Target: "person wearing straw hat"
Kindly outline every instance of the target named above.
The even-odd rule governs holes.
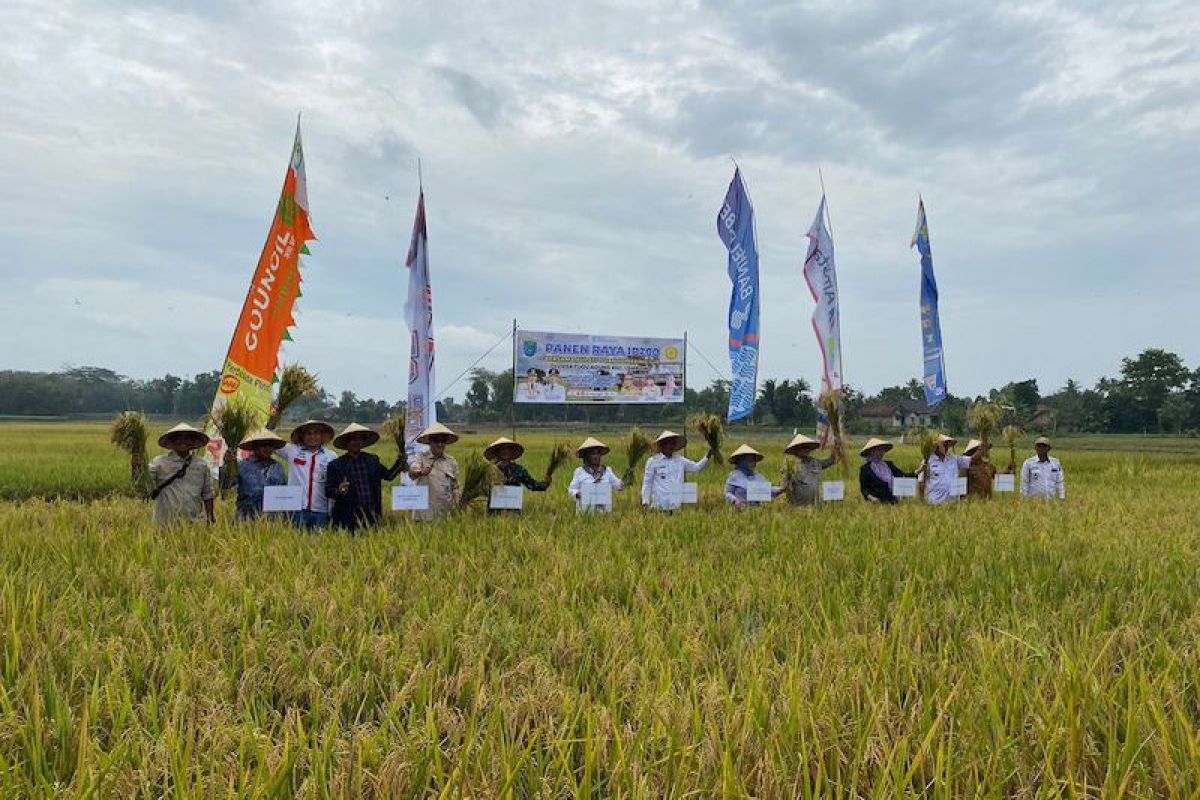
[[[609,484],[613,491],[621,491],[625,485],[616,475],[611,468],[603,464],[603,457],[610,452],[610,448],[601,441],[593,437],[589,437],[577,448],[576,453],[583,463],[575,469],[567,491],[576,503],[577,509],[583,509],[582,493],[584,484]],[[611,506],[602,508],[603,511],[611,511]]]
[[[709,458],[707,454],[699,461],[692,461],[678,453],[686,444],[686,436],[665,429],[654,442],[656,453],[648,459],[644,471],[641,492],[642,505],[655,510],[673,511],[681,508],[684,473],[698,473],[708,464]]]
[[[1052,445],[1048,437],[1042,436],[1035,440],[1035,455],[1027,459],[1022,466],[1020,491],[1022,497],[1032,497],[1065,499],[1065,476],[1059,459],[1049,455]]]
[[[293,524],[305,530],[319,529],[328,526],[330,502],[326,493],[326,476],[329,464],[336,458],[336,454],[325,445],[333,438],[335,432],[332,426],[323,421],[310,419],[293,429],[290,435],[290,443],[281,448],[280,454],[288,463],[288,485],[300,486],[302,495],[302,509],[292,514]]]
[[[772,487],[767,479],[757,472],[756,466],[763,460],[764,456],[744,442],[728,458],[734,468],[727,477],[724,491],[726,500],[737,510],[744,510],[750,502],[749,493],[751,486],[764,486],[769,489],[772,497],[778,496],[783,490]]]
[[[835,456],[819,459],[813,457],[820,445],[820,441],[798,433],[785,448],[784,453],[794,457],[797,462],[786,476],[783,489],[789,504],[795,506],[811,506],[818,503],[820,496],[819,489],[823,470],[830,468],[838,462]]]
[[[525,467],[517,462],[525,452],[525,448],[517,442],[506,437],[500,437],[487,447],[483,453],[485,460],[492,462],[503,475],[505,486],[520,486],[535,492],[545,492],[551,483],[535,480]]]
[[[327,496],[332,500],[331,526],[354,532],[361,528],[375,527],[382,518],[382,482],[396,479],[404,469],[404,461],[399,455],[390,468],[384,468],[378,456],[363,450],[379,441],[380,435],[368,427],[352,422],[332,441],[334,447],[347,451],[330,462],[327,470],[325,488]]]
[[[287,479],[283,466],[274,456],[287,442],[272,431],[264,428],[250,434],[238,444],[239,449],[251,452],[251,456],[241,461],[238,467],[236,509],[238,517],[244,520],[251,520],[261,515],[263,511],[264,490],[267,486],[286,486]]]
[[[959,476],[959,470],[968,468],[971,463],[971,457],[954,455],[953,449],[957,444],[957,439],[942,433],[937,439],[934,449],[927,462],[918,472],[918,480],[923,481],[925,485],[925,499],[928,504],[937,505],[956,501],[955,483]]]
[[[215,521],[214,504],[214,492],[211,473],[202,457],[197,457],[194,451],[207,445],[210,437],[193,427],[182,423],[164,433],[157,441],[168,452],[153,459],[148,466],[148,472],[154,484],[150,496],[153,501],[152,521],[157,524],[167,524],[178,521]]]
[[[969,464],[966,470],[967,474],[967,497],[985,499],[992,497],[994,479],[997,472],[995,466],[987,459],[991,449],[991,443],[986,444],[978,439],[971,439],[962,454],[969,459]]]
[[[864,459],[859,475],[860,491],[865,500],[875,503],[894,504],[898,502],[893,492],[893,482],[895,478],[913,478],[917,475],[906,472],[895,465],[892,461],[884,459],[884,455],[895,447],[891,442],[877,438],[870,438],[859,452]]]
[[[419,434],[415,441],[428,446],[429,450],[414,456],[409,468],[409,475],[418,486],[426,486],[429,490],[429,505],[427,510],[413,512],[413,519],[417,521],[430,521],[443,516],[452,511],[459,498],[459,466],[456,460],[445,451],[447,446],[457,441],[459,437],[445,425],[435,422]]]

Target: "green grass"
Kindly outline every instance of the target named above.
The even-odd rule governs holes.
[[[397,517],[368,536],[300,535],[281,525],[263,524],[152,529],[146,504],[119,495],[86,503],[33,499],[0,507],[0,796],[201,797],[594,797],[1193,796],[1200,792],[1200,603],[1200,526],[1196,526],[1195,452],[1183,446],[1144,453],[1073,449],[1063,442],[1069,502],[1029,504],[1010,497],[949,508],[877,508],[854,499],[817,511],[773,507],[735,515],[715,500],[723,472],[704,473],[708,505],[667,517],[637,512],[630,492],[612,517],[579,518],[565,497],[566,474],[522,516],[487,517],[479,508],[441,524],[414,526]],[[126,463],[95,426],[97,446],[82,428],[63,429],[61,442],[127,480]],[[775,476],[785,435],[750,439],[772,457],[765,470]],[[537,474],[553,436],[538,435],[524,463]],[[14,474],[12,426],[4,426],[0,477]],[[491,439],[481,433],[454,448],[460,454]]]

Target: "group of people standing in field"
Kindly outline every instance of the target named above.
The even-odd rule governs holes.
[[[428,508],[412,512],[414,520],[427,521],[443,517],[457,506],[460,493],[459,464],[447,450],[459,437],[446,426],[436,422],[415,438],[425,449],[407,460],[400,455],[389,467],[367,449],[380,440],[378,432],[353,422],[338,435],[326,421],[309,420],[294,428],[287,441],[266,428],[251,434],[237,445],[250,456],[239,463],[236,508],[239,519],[253,519],[262,514],[266,487],[294,486],[300,494],[300,509],[289,513],[293,525],[307,531],[331,526],[351,530],[376,526],[383,517],[383,483],[400,478],[428,489]],[[924,501],[933,505],[956,501],[955,482],[965,471],[968,497],[990,497],[996,469],[988,460],[988,445],[973,439],[959,456],[953,452],[958,440],[942,434],[932,454],[915,473],[906,472],[885,457],[893,443],[873,437],[860,450],[859,488],[866,502],[896,504],[895,480],[913,477],[924,486]],[[182,423],[163,434],[158,441],[167,452],[150,462],[154,522],[215,519],[213,482],[206,462],[195,453],[209,442],[206,433]],[[835,457],[818,457],[819,441],[797,434],[782,451],[793,459],[780,486],[774,486],[756,469],[765,456],[745,443],[728,456],[732,468],[724,484],[724,500],[737,511],[782,495],[793,507],[818,505],[823,472],[836,464]],[[713,452],[694,462],[682,454],[687,437],[667,429],[657,437],[641,478],[641,503],[645,508],[670,512],[682,507],[686,475],[700,472],[708,465]],[[586,484],[607,484],[612,493],[625,489],[625,482],[603,461],[611,449],[597,438],[589,437],[574,451],[580,460],[566,491],[582,510]],[[1035,453],[1021,467],[1020,490],[1024,497],[1065,498],[1064,472],[1058,459],[1050,456],[1051,442],[1043,436],[1035,441]],[[539,482],[519,462],[525,447],[504,436],[487,447],[483,456],[496,467],[505,485],[542,493],[550,488],[552,475]],[[588,504],[589,509],[611,511],[610,504]]]

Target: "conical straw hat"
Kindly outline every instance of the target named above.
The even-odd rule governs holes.
[[[982,441],[978,439],[971,439],[966,447],[963,451],[963,455],[969,456],[973,454],[976,450],[982,446]]]
[[[736,461],[739,457],[747,456],[751,457],[756,463],[764,458],[762,454],[747,444],[743,443],[732,453],[728,456],[728,460],[732,463]]]
[[[820,446],[820,442],[805,435],[798,433],[784,449],[785,454],[798,454],[803,448],[815,448]]]
[[[687,440],[685,435],[668,430],[664,430],[655,440],[656,449],[660,449],[663,442],[673,439],[678,440],[677,449],[685,446]]]
[[[506,447],[511,448],[515,448],[517,452],[513,459],[519,458],[524,454],[525,450],[524,446],[511,439],[504,437],[500,437],[492,443],[484,450],[483,455],[486,460],[490,461],[494,460],[500,450]]]
[[[333,445],[339,449],[347,449],[345,441],[349,437],[355,434],[367,434],[368,440],[364,446],[368,447],[379,441],[380,435],[375,431],[370,428],[357,423],[352,422],[336,437],[333,440]]]
[[[878,438],[870,438],[860,450],[860,456],[865,456],[871,450],[882,447],[885,452],[891,450],[894,446],[891,442]]]
[[[169,442],[183,436],[191,436],[201,441],[196,447],[207,445],[210,440],[208,436],[203,432],[185,423],[180,423],[164,433],[159,437],[158,442],[159,446],[167,449],[171,448]]]
[[[936,443],[948,446],[953,446],[957,444],[958,440],[951,436],[944,434],[940,434]]]
[[[261,444],[268,444],[277,449],[285,446],[286,441],[280,437],[274,432],[268,429],[263,428],[249,434],[239,443],[238,448],[244,450],[250,450]]]
[[[610,453],[610,448],[599,440],[593,437],[588,437],[576,450],[577,456],[582,457],[585,451],[595,449],[600,450],[602,455]]]
[[[435,422],[419,434],[415,441],[421,444],[428,444],[430,436],[441,435],[449,437],[450,443],[458,441],[459,437],[451,429],[440,423]]]
[[[306,428],[313,427],[317,427],[322,431],[325,442],[328,442],[335,434],[334,428],[326,422],[313,419],[309,419],[294,428],[291,432],[289,438],[292,443],[298,445],[303,443],[303,433]]]

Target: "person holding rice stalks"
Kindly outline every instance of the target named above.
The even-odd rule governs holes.
[[[969,458],[969,464],[966,469],[967,485],[967,497],[986,499],[992,496],[994,479],[997,473],[997,469],[988,459],[991,449],[991,443],[977,439],[971,439],[962,454]]]
[[[361,528],[376,527],[382,518],[382,482],[396,479],[404,469],[404,459],[398,456],[391,467],[384,468],[379,457],[372,453],[364,452],[364,448],[372,446],[380,440],[380,434],[365,426],[351,422],[333,441],[334,447],[347,451],[330,463],[326,475],[325,492],[333,501],[331,516],[332,526],[354,533]]]
[[[925,484],[925,501],[932,506],[956,501],[955,483],[959,476],[959,469],[966,469],[970,466],[972,459],[966,456],[958,456],[953,453],[953,449],[957,444],[957,438],[942,433],[937,439],[933,451],[918,473],[918,479]]]
[[[429,446],[428,452],[420,453],[412,458],[408,473],[418,486],[426,486],[429,490],[429,505],[426,510],[413,512],[413,519],[417,521],[431,521],[449,514],[456,506],[460,497],[459,468],[458,462],[446,452],[447,446],[457,441],[459,436],[443,424],[434,422],[416,437],[416,442]]]
[[[264,489],[269,486],[283,486],[287,484],[287,477],[281,462],[275,458],[275,453],[286,445],[286,441],[270,430],[265,428],[249,434],[238,445],[240,450],[249,451],[252,455],[240,463],[237,475],[236,513],[241,520],[252,520],[263,514]]]
[[[794,457],[796,462],[792,469],[788,471],[783,487],[788,503],[794,506],[811,506],[818,503],[820,496],[820,487],[822,472],[839,463],[835,454],[821,459],[813,457],[820,445],[820,441],[798,433],[784,449],[784,453]]]
[[[744,442],[729,457],[729,461],[734,468],[727,477],[724,490],[725,498],[736,510],[742,511],[750,504],[749,493],[752,486],[765,487],[773,498],[784,491],[772,487],[768,480],[757,471],[757,464],[763,460],[764,456]]]
[[[681,507],[684,473],[698,473],[709,463],[709,454],[698,461],[693,461],[677,453],[686,445],[686,436],[665,429],[654,442],[657,452],[648,459],[644,471],[641,492],[642,505],[655,510],[674,511]]]
[[[524,446],[513,440],[506,437],[500,437],[488,446],[483,453],[484,458],[495,466],[503,476],[505,486],[520,486],[535,492],[545,492],[548,488],[551,480],[539,481],[532,477],[526,468],[517,462],[525,452]],[[552,475],[547,477],[552,479]]]
[[[865,500],[875,503],[894,504],[898,502],[893,492],[893,478],[915,478],[915,474],[906,472],[898,467],[891,460],[885,460],[883,456],[895,446],[891,442],[877,438],[870,438],[859,452],[864,459],[859,476],[860,490]]]
[[[323,421],[310,419],[293,429],[289,437],[290,442],[278,451],[288,464],[288,485],[300,486],[302,495],[301,510],[292,513],[292,522],[297,527],[309,531],[328,527],[330,520],[330,502],[326,492],[326,476],[329,464],[338,456],[325,445],[333,438],[335,432],[332,426]]]
[[[611,468],[603,464],[603,457],[610,452],[610,448],[601,441],[589,436],[576,450],[576,454],[582,461],[582,465],[575,470],[568,488],[568,493],[576,502],[577,509],[583,509],[582,493],[584,484],[609,484],[613,491],[621,491],[624,487],[624,482],[616,476]],[[603,511],[611,511],[611,506],[602,508]]]
[[[147,467],[153,484],[150,496],[153,501],[152,523],[167,524],[179,521],[215,521],[214,494],[211,474],[203,458],[195,455],[196,450],[208,445],[209,437],[201,431],[181,422],[158,438],[158,444],[168,452],[153,459]]]
[[[1020,491],[1022,497],[1054,498],[1065,499],[1065,476],[1059,459],[1049,455],[1052,446],[1049,438],[1042,436],[1035,440],[1035,455],[1027,459],[1022,466]]]

